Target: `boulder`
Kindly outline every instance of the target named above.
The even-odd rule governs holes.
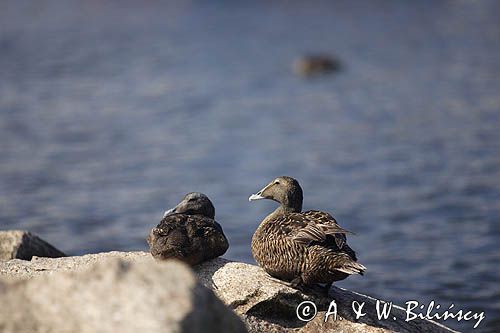
[[[237,313],[244,318],[251,332],[262,332],[264,327],[267,332],[288,332],[292,331],[312,333],[313,332],[390,332],[394,331],[413,332],[455,332],[440,324],[429,320],[417,319],[405,322],[406,314],[402,308],[393,305],[390,320],[379,320],[375,309],[376,299],[357,293],[336,287],[331,288],[328,296],[315,293],[305,294],[282,283],[272,278],[260,268],[256,266],[238,262],[233,262],[219,258],[195,267],[195,273],[203,284],[213,289],[219,298]],[[297,319],[297,306],[305,301],[310,301],[316,305],[317,311],[316,317],[308,322]],[[363,310],[366,315],[357,320],[351,306],[355,300],[358,304],[365,303]],[[333,320],[333,315],[325,322],[324,317],[333,299],[337,307],[337,320]]]
[[[57,258],[66,256],[65,254],[40,238],[26,231],[14,230],[8,231],[0,231],[0,260],[21,259],[30,261],[33,256]]]
[[[0,311],[0,331],[5,333],[24,332],[210,332],[247,332],[244,323],[216,297],[211,290],[198,283],[190,268],[183,263],[172,261],[155,263],[145,255],[131,255],[124,259],[117,255],[91,255],[82,260],[68,258],[35,260],[31,265],[19,260],[12,260],[8,267],[20,266],[18,270],[2,269],[3,277],[0,281],[0,297],[2,304]],[[5,275],[31,277],[32,279],[6,278]]]
[[[113,251],[104,253],[90,254],[79,256],[75,256],[60,258],[33,257],[31,261],[28,261],[16,259],[0,262],[0,276],[12,277],[29,278],[41,275],[50,275],[55,272],[60,271],[66,271],[75,272],[87,270],[93,265],[108,259],[118,258],[128,262],[137,262],[154,263],[155,261],[149,253],[140,251],[132,252],[125,252]]]
[[[454,332],[446,327],[433,321],[418,319],[406,322],[404,310],[394,305],[391,314],[396,320],[378,320],[375,309],[376,299],[358,293],[335,287],[331,288],[329,295],[305,294],[273,279],[258,266],[218,258],[194,267],[194,275],[202,285],[212,290],[219,299],[242,318],[250,332],[349,332]],[[32,261],[12,260],[0,263],[0,276],[31,278],[35,279],[44,278],[35,285],[46,292],[64,285],[61,281],[52,282],[58,271],[66,271],[64,279],[76,281],[70,285],[75,289],[70,299],[62,303],[61,307],[70,307],[72,301],[81,309],[86,309],[85,304],[89,303],[90,309],[98,305],[97,298],[89,298],[86,285],[96,290],[90,282],[93,276],[101,276],[106,267],[98,264],[114,258],[122,264],[129,263],[127,267],[139,267],[146,272],[166,267],[161,283],[152,278],[153,273],[144,274],[136,280],[143,280],[143,288],[148,288],[140,294],[126,294],[125,286],[129,285],[133,289],[138,289],[135,279],[117,279],[107,278],[106,287],[94,292],[108,299],[117,294],[121,303],[108,303],[100,308],[102,312],[100,320],[113,315],[113,306],[133,309],[123,318],[134,318],[133,322],[139,322],[132,315],[143,303],[150,306],[144,293],[156,297],[166,296],[172,285],[169,275],[174,271],[187,269],[182,265],[169,261],[165,263],[155,261],[148,252],[109,252],[75,257],[57,258],[43,258],[33,257]],[[40,307],[39,303],[34,303],[27,297],[15,294],[6,302],[26,313]],[[312,301],[317,307],[317,316],[308,322],[297,319],[297,306],[305,301]],[[365,304],[364,309],[365,315],[357,320],[351,307],[354,301]],[[325,315],[332,300],[336,302],[338,313],[337,321],[332,316],[325,322]],[[187,292],[170,303],[176,309],[184,306],[181,298],[190,296]],[[11,292],[12,287],[6,287],[5,283],[0,285],[0,299]],[[222,331],[228,330],[225,326],[233,321],[214,319],[221,322]],[[186,280],[192,279],[192,275],[182,273]],[[58,300],[46,295],[54,304]],[[7,317],[0,315],[0,324]],[[157,313],[151,308],[148,313]],[[85,274],[86,278],[81,278],[79,274]],[[8,314],[14,316],[17,310]],[[183,288],[180,283],[175,288]],[[196,309],[204,309],[199,304]],[[158,320],[150,316],[148,320]],[[165,305],[168,313],[171,309]],[[61,295],[72,291],[66,290]],[[158,301],[153,304],[164,304]],[[97,325],[91,329],[102,326]]]

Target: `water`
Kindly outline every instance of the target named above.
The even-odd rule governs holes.
[[[158,222],[163,211],[177,203],[186,191],[202,191],[211,197],[232,246],[225,257],[252,263],[249,245],[252,234],[261,219],[275,207],[271,202],[248,203],[247,198],[278,174],[297,177],[305,190],[305,209],[324,209],[334,214],[341,225],[359,234],[349,240],[368,269],[366,276],[351,278],[337,285],[400,303],[413,299],[485,312],[487,323],[479,326],[484,333],[498,331],[500,314],[499,264],[500,160],[500,3],[495,1],[381,1],[318,3],[288,2],[284,4],[254,3],[136,3],[88,1],[22,3],[4,0],[0,7],[0,229],[28,229],[70,254],[117,250],[145,250],[148,230]],[[311,51],[336,53],[344,68],[338,75],[309,79],[297,78],[289,68],[295,57]],[[446,321],[448,325],[469,332],[473,323]]]

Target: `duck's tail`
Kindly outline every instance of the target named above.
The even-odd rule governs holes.
[[[366,269],[365,266],[357,262],[352,258],[348,255],[344,253],[339,253],[333,261],[332,270],[339,271],[348,274],[358,274],[363,275]]]
[[[336,268],[336,270],[349,274],[357,274],[364,275],[364,270],[365,272],[366,268],[364,265],[354,262],[353,261],[350,265],[346,265],[339,268]]]

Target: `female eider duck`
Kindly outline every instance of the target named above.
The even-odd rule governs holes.
[[[215,209],[212,203],[207,196],[201,193],[194,192],[187,194],[179,204],[172,209],[165,212],[163,218],[156,228],[152,229],[147,239],[150,249],[151,254],[157,259],[163,260],[173,258],[183,261],[191,265],[195,265],[222,255],[226,252],[229,246],[228,241],[224,234],[221,226],[214,220],[215,214]]]
[[[298,181],[290,177],[283,176],[275,179],[256,194],[250,195],[249,200],[270,199],[282,204],[263,220],[253,236],[251,246],[253,256],[259,265],[272,276],[281,280],[289,282],[292,287],[300,289],[307,287],[314,287],[320,284],[325,284],[327,292],[333,282],[342,280],[352,274],[363,274],[366,268],[357,262],[356,254],[346,243],[346,234],[350,232],[340,227],[332,216],[325,212],[313,210],[302,212],[303,193]]]

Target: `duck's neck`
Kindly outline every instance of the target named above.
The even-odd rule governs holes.
[[[300,203],[293,205],[288,205],[282,204],[271,214],[275,216],[278,215],[286,215],[292,213],[300,213],[302,210],[302,203]]]
[[[259,226],[254,234],[252,241],[252,245],[256,241],[262,237],[267,237],[267,232],[266,230],[270,227],[275,226],[275,223],[273,223],[273,220],[281,216],[286,215],[293,213],[300,213],[302,208],[302,203],[299,205],[291,206],[282,204],[264,219]]]
[[[302,188],[297,184],[287,191],[287,193],[279,199],[280,207],[276,210],[284,214],[295,213],[299,213],[302,211],[303,195]]]

